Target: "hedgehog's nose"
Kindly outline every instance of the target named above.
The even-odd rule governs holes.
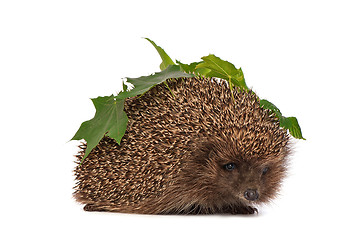
[[[244,197],[248,200],[253,201],[258,199],[259,195],[257,191],[258,190],[251,189],[249,189],[244,192]]]

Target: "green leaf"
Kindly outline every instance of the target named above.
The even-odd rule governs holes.
[[[123,80],[122,83],[122,91],[127,91],[128,87],[125,83],[125,80]]]
[[[184,72],[191,73],[195,72],[196,68],[196,66],[201,62],[195,62],[188,64],[184,64],[177,60],[176,61],[176,62],[181,68]]]
[[[232,85],[238,86],[242,89],[248,89],[247,85],[246,85],[242,69],[238,69],[231,63],[227,61],[225,61],[216,56],[212,54],[209,55],[202,58],[204,62],[199,63],[196,67],[196,69],[202,68],[206,68],[210,70],[210,72],[208,72],[206,76],[211,77],[222,78],[220,79],[228,80],[230,84],[230,88],[232,89]]]
[[[153,45],[158,52],[160,56],[162,59],[162,63],[160,64],[160,68],[161,70],[165,70],[169,65],[175,65],[175,63],[173,61],[163,49],[154,43],[155,42],[151,40],[148,38],[144,38],[147,40]]]
[[[260,106],[264,108],[264,109],[268,109],[272,111],[276,116],[278,119],[280,123],[280,127],[282,127],[289,130],[289,133],[294,137],[298,139],[300,139],[307,140],[302,136],[302,132],[297,119],[296,117],[284,117],[279,109],[272,103],[267,100],[263,99],[261,100],[260,101]]]
[[[196,66],[201,63],[203,63],[203,61],[199,62],[195,62],[188,64],[184,64],[177,60],[176,59],[176,63],[180,65],[181,69],[185,72],[190,73],[194,73],[196,75],[206,76],[211,70],[207,68],[197,68],[196,70]]]
[[[260,106],[266,109],[268,109],[275,113],[277,117],[278,117],[282,116],[281,111],[272,103],[265,99],[261,99],[263,100],[260,100]]]
[[[226,61],[222,60],[218,57],[212,54],[209,55],[201,58],[205,61],[196,66],[198,67],[196,68],[209,68],[212,72],[210,73],[217,75],[217,77],[224,79],[226,79],[230,78],[230,77],[238,74],[238,71],[233,64]]]
[[[184,73],[178,65],[169,65],[165,70],[161,71],[149,76],[144,76],[137,78],[127,78],[127,82],[131,83],[135,87],[129,91],[120,92],[116,97],[118,99],[124,99],[128,97],[131,97],[143,94],[149,90],[156,85],[161,83],[168,79],[173,78],[187,77],[191,77],[194,75],[190,74]]]
[[[301,129],[299,125],[298,121],[296,117],[286,117],[288,118],[282,117],[280,120],[280,126],[285,128],[289,130],[290,134],[294,137],[298,139],[301,139],[306,140],[302,135]]]
[[[96,109],[95,115],[93,119],[86,121],[82,123],[79,129],[71,140],[79,140],[84,139],[87,143],[87,147],[83,159],[85,159],[91,151],[99,142],[102,138],[106,135],[114,139],[119,143],[121,139],[125,133],[127,125],[128,119],[127,115],[124,111],[124,99],[117,99],[112,95],[110,96],[100,97],[91,99]]]

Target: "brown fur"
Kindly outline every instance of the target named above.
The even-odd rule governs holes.
[[[174,98],[164,85],[158,85],[141,97],[128,99],[125,103],[125,110],[129,118],[127,130],[119,146],[112,138],[104,137],[98,145],[81,164],[76,167],[75,172],[77,182],[74,195],[77,200],[85,205],[84,209],[90,211],[108,211],[130,213],[157,214],[200,214],[215,213],[252,214],[257,210],[253,206],[261,203],[265,203],[276,196],[286,171],[289,148],[289,135],[270,114],[267,110],[261,108],[255,94],[251,92],[234,91],[235,102],[233,102],[229,88],[225,82],[218,83],[213,80],[200,78],[171,81],[169,85],[175,97]],[[248,189],[256,189],[260,197],[254,201],[248,201],[243,194]],[[235,163],[235,169],[231,171],[225,169],[224,164]],[[77,162],[81,160],[86,145],[82,145]],[[270,168],[267,173],[261,174],[265,167]]]

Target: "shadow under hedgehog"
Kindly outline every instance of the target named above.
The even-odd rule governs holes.
[[[276,197],[282,181],[286,174],[288,157],[290,153],[290,138],[286,130],[280,127],[277,120],[269,111],[262,108],[256,95],[251,91],[233,90],[234,101],[230,89],[225,81],[218,82],[214,79],[202,78],[187,78],[169,81],[169,86],[175,98],[163,84],[156,86],[142,96],[126,99],[124,108],[129,118],[127,130],[119,145],[112,138],[104,137],[99,143],[75,170],[76,182],[74,197],[79,202],[85,204],[84,211],[104,211],[146,214],[252,214],[258,211],[255,207]],[[76,161],[80,163],[84,155],[86,144],[82,144]]]

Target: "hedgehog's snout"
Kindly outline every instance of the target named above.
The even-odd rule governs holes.
[[[247,189],[244,193],[244,197],[248,200],[253,201],[257,200],[259,197],[258,191],[255,189]]]

